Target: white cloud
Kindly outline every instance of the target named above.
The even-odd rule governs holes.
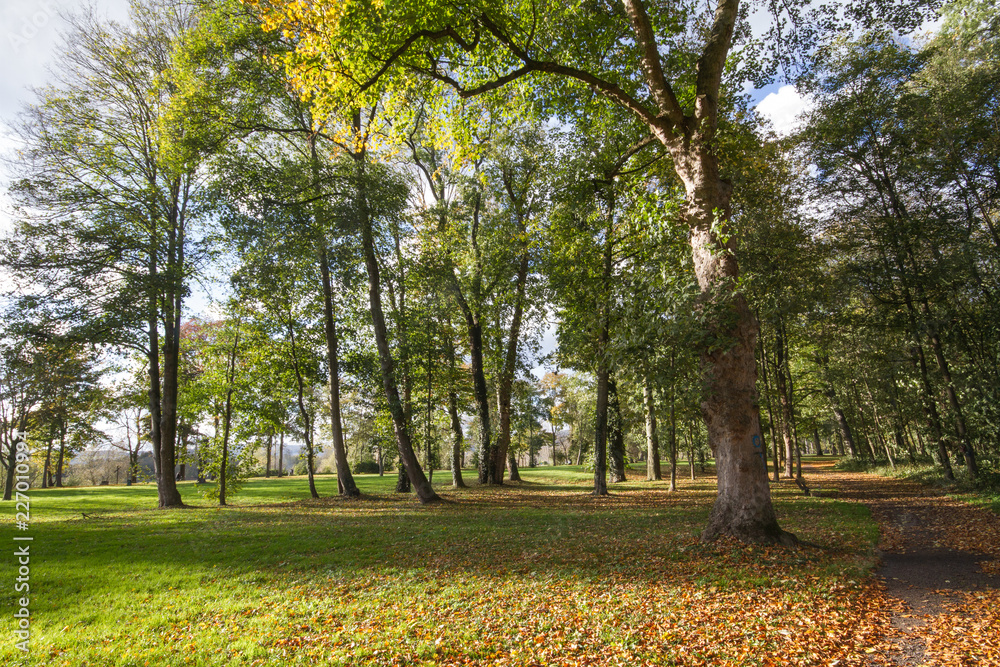
[[[780,135],[787,135],[796,130],[802,122],[801,115],[812,108],[812,102],[810,98],[799,93],[794,86],[784,85],[775,93],[768,94],[756,107],[759,113],[770,121],[775,131]]]

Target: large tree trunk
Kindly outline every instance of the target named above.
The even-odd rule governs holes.
[[[662,479],[659,445],[655,412],[655,407],[651,385],[648,376],[643,376],[643,396],[644,400],[647,446],[647,481],[654,481]]]
[[[369,285],[369,301],[385,394],[392,419],[398,451],[409,480],[422,504],[439,500],[419,464],[412,446],[409,423],[399,393],[395,373],[395,364],[389,344],[388,335],[382,306],[380,272],[374,246],[374,237],[371,218],[368,208],[363,154],[354,154],[357,167],[357,197],[355,203],[361,228],[363,250]]]
[[[408,493],[412,491],[411,486],[410,479],[407,473],[401,458],[397,459],[397,483],[395,488],[395,492],[400,493]]]
[[[594,486],[593,495],[598,496],[608,495],[607,487],[606,460],[606,450],[608,430],[608,412],[609,374],[606,369],[599,369],[597,377],[597,391],[595,429],[594,460]],[[581,444],[581,459],[582,457],[582,442]]]
[[[687,190],[686,216],[691,230],[690,240],[696,274],[706,309],[721,309],[721,313],[712,315],[708,332],[724,344],[703,348],[700,357],[706,386],[702,409],[708,432],[709,443],[717,461],[718,495],[702,538],[709,541],[721,535],[729,535],[745,542],[760,543],[796,543],[795,537],[780,528],[772,505],[765,464],[753,445],[761,436],[757,404],[755,351],[757,326],[743,295],[735,289],[739,273],[734,239],[724,243],[715,232],[719,221],[729,219],[730,187],[720,179],[715,155],[708,146],[700,146],[696,160],[688,160],[688,167],[679,169]]]
[[[161,396],[159,457],[160,473],[158,480],[159,507],[182,507],[183,503],[177,487],[175,474],[176,458],[175,448],[178,419],[177,414],[178,380],[180,357],[180,326],[183,289],[184,245],[184,229],[183,214],[175,204],[171,209],[167,230],[167,263],[169,283],[163,300],[164,308],[163,318],[164,328],[162,352],[163,360],[162,379],[163,391]],[[181,187],[180,183],[174,183],[174,191]]]
[[[509,477],[510,481],[522,481],[520,477],[517,463],[516,458],[512,452],[508,452],[508,460],[507,464],[510,472]]]

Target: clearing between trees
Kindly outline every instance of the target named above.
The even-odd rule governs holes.
[[[751,547],[723,540],[705,545],[698,540],[716,493],[712,466],[692,480],[682,473],[676,494],[634,469],[602,499],[587,494],[592,475],[578,467],[521,469],[524,483],[456,490],[437,486],[445,502],[421,507],[408,495],[392,493],[396,476],[357,475],[360,499],[337,498],[334,476],[317,476],[321,500],[292,500],[308,494],[305,478],[250,480],[235,505],[163,511],[147,509],[156,492],[152,486],[34,490],[32,494],[32,665],[837,665],[999,665],[997,572],[1000,519],[994,514],[907,482],[833,470],[832,459],[809,458],[804,470],[821,497],[804,497],[791,480],[773,486],[781,523],[807,543],[802,548]],[[0,647],[0,662],[12,665],[17,657],[10,641]],[[180,484],[186,502],[198,502],[193,484]],[[3,595],[4,618],[12,618],[12,593]],[[880,554],[887,583],[874,573]],[[4,578],[10,576],[11,559],[3,559]]]

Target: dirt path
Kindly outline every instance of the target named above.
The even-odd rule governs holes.
[[[1000,665],[1000,613],[1000,516],[945,496],[941,491],[906,481],[859,473],[834,472],[830,463],[802,467],[809,484],[834,491],[839,499],[863,503],[869,507],[880,528],[879,553],[882,563],[877,573],[884,579],[888,596],[895,605],[892,622],[895,633],[883,657],[891,664],[905,666],[932,665]]]

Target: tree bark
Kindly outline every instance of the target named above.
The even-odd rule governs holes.
[[[598,371],[597,380],[597,391],[595,429],[594,460],[594,486],[593,495],[598,496],[608,495],[607,487],[606,460],[606,449],[608,430],[608,411],[609,373],[606,368],[602,368]]]
[[[643,396],[644,400],[647,446],[647,481],[657,481],[662,479],[660,460],[659,443],[653,394],[648,376],[643,375]]]
[[[226,506],[226,485],[229,460],[228,449],[231,425],[232,405],[232,395],[234,390],[235,364],[239,341],[239,330],[237,329],[232,348],[230,352],[227,373],[227,387],[225,407],[224,411],[222,456],[220,468],[219,505]]]
[[[449,366],[448,409],[453,437],[451,457],[452,485],[456,488],[466,488],[462,475],[462,459],[464,435],[457,406],[457,392],[455,386],[456,377],[454,344],[449,334],[446,352],[449,360]],[[448,326],[448,331],[451,331],[450,320]]]
[[[60,442],[56,468],[56,482],[55,486],[59,488],[63,487],[63,476],[65,449],[65,442],[67,429],[64,421],[61,421],[60,426]]]
[[[775,375],[781,413],[781,430],[785,452],[785,469],[784,476],[788,479],[794,478],[794,443],[791,430],[792,416],[791,398],[789,395],[785,373],[785,357],[786,353],[781,321],[775,325]]]
[[[319,251],[319,256],[323,291],[324,325],[329,376],[331,430],[339,490],[344,497],[356,497],[361,494],[353,478],[347,456],[343,433],[341,409],[338,347],[339,339],[333,309],[333,294],[328,253],[325,241]]]
[[[384,389],[393,424],[398,452],[409,481],[415,490],[418,498],[422,503],[437,502],[439,498],[432,488],[418,462],[412,446],[409,423],[399,393],[395,375],[395,363],[390,350],[381,297],[380,272],[374,246],[374,237],[371,218],[368,208],[364,162],[364,153],[353,155],[357,168],[356,199],[355,204],[361,226],[363,250],[369,286],[369,302],[380,362],[380,367]]]
[[[624,427],[621,414],[617,383],[613,378],[609,378],[609,436],[610,482],[618,483],[627,481],[625,469],[624,432]]]
[[[283,456],[284,427],[279,436],[279,451],[278,474],[279,478],[284,477]]]
[[[509,477],[510,481],[522,481],[519,474],[519,471],[516,458],[511,450],[508,454],[508,460],[507,464],[509,468],[510,473]]]

